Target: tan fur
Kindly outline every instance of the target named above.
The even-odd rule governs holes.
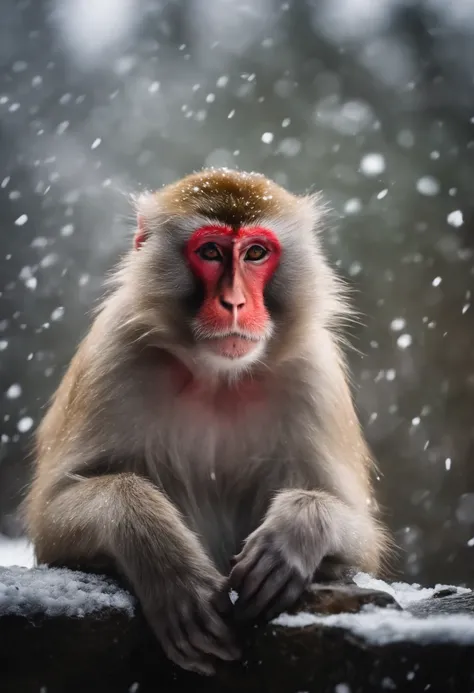
[[[238,226],[254,223],[263,215],[295,212],[297,201],[295,197],[259,173],[238,172],[224,169],[195,173],[169,186],[158,194],[160,205],[168,211],[183,216],[201,215],[220,220],[224,223]]]
[[[230,659],[239,656],[233,636],[220,611],[228,587],[240,590],[235,613],[241,617],[271,616],[292,603],[315,576],[338,577],[348,568],[377,572],[389,544],[378,519],[370,478],[373,464],[353,408],[344,361],[335,333],[335,317],[348,313],[338,282],[323,258],[316,235],[320,210],[310,198],[294,196],[258,174],[206,171],[188,177],[147,198],[141,208],[150,236],[141,250],[128,255],[115,276],[110,293],[73,360],[38,431],[35,477],[26,503],[27,523],[39,562],[86,567],[116,567],[137,594],[149,622],[169,657],[185,668],[209,674],[214,670],[213,658]],[[204,217],[223,224],[272,224],[287,251],[274,289],[289,306],[284,318],[276,322],[264,357],[233,377],[211,376],[195,367],[193,336],[172,293],[187,290],[188,274],[171,244]]]

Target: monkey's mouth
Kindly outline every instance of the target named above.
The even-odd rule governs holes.
[[[206,345],[209,350],[219,356],[231,359],[238,359],[248,355],[256,348],[260,341],[260,338],[236,333],[206,339]]]

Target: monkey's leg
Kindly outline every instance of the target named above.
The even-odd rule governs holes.
[[[313,576],[325,557],[329,557],[344,566],[370,570],[377,563],[377,528],[374,521],[368,514],[360,513],[329,493],[317,491],[288,490],[279,492],[271,505],[262,524],[247,538],[243,549],[235,559],[235,564],[229,579],[229,584],[239,595],[235,608],[235,616],[240,619],[271,618],[293,605],[313,580]]]
[[[56,562],[92,558],[98,553],[111,557],[132,586],[140,601],[144,614],[169,658],[185,669],[212,675],[214,670],[212,656],[231,661],[239,655],[227,626],[223,621],[213,601],[224,581],[204,552],[197,538],[184,524],[177,510],[167,498],[147,480],[130,473],[89,478],[74,477],[70,484],[51,494],[37,515],[35,532],[33,537],[39,562]]]

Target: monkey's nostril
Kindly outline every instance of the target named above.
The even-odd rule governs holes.
[[[222,307],[230,312],[232,312],[234,307],[232,303],[225,300],[221,297],[220,298],[220,303]]]
[[[230,301],[225,300],[224,298],[220,297],[219,300],[222,307],[228,311],[231,312],[235,309],[240,310],[245,306],[245,301],[237,303],[234,303]]]

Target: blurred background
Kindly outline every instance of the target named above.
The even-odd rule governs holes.
[[[350,330],[354,350],[350,353],[358,411],[382,472],[377,488],[389,524],[402,550],[396,567],[399,579],[426,584],[445,581],[474,586],[474,265],[473,253],[474,61],[474,2],[468,0],[93,0],[2,0],[0,19],[0,536],[16,539],[22,534],[16,511],[30,473],[29,447],[42,411],[88,325],[92,306],[100,295],[103,276],[130,242],[133,228],[129,193],[160,186],[202,166],[226,166],[261,171],[296,192],[322,189],[333,211],[325,240],[331,259],[352,287],[362,323]],[[16,563],[21,543],[11,543],[7,561]]]

